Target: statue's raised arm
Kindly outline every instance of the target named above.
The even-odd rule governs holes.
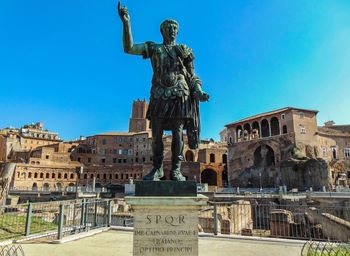
[[[129,54],[138,55],[143,55],[145,50],[145,45],[144,43],[138,44],[134,44],[133,41],[131,29],[130,18],[127,7],[121,7],[121,4],[119,0],[118,5],[118,13],[122,22],[123,22],[123,44],[124,52]]]

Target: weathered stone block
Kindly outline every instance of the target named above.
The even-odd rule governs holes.
[[[126,201],[131,204],[134,212],[133,256],[143,255],[147,256],[166,255],[173,255],[198,256],[198,209],[207,203],[208,198],[200,195],[196,197],[126,197]]]

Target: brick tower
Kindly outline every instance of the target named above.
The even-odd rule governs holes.
[[[148,103],[145,99],[141,100],[137,99],[136,101],[133,101],[132,110],[132,116],[129,120],[129,132],[141,132],[149,130],[149,120],[146,119],[146,115],[148,107]]]

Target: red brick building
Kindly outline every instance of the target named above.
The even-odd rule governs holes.
[[[92,186],[94,182],[97,187],[112,184],[123,184],[128,183],[132,180],[139,180],[152,169],[152,137],[149,128],[149,122],[146,118],[148,103],[144,100],[133,101],[132,115],[129,122],[129,132],[111,132],[88,136],[77,141],[63,142],[56,140],[55,144],[41,145],[35,148],[27,148],[19,147],[7,156],[7,160],[17,164],[13,181],[11,185],[19,189],[61,190],[71,186],[75,186],[78,181],[78,186]],[[226,165],[227,157],[225,144],[203,139],[198,150],[189,149],[187,145],[187,137],[184,133],[185,146],[183,162],[181,168],[184,175],[189,180],[206,183],[210,186],[227,186],[227,170]],[[171,159],[171,135],[165,135],[163,138],[165,150],[164,169],[166,178],[170,179]],[[76,174],[76,167],[83,167],[83,174]],[[43,139],[35,134],[30,134],[36,138]],[[51,137],[55,139],[59,137]]]
[[[350,134],[347,126],[338,127],[330,125],[318,128],[316,116],[319,111],[288,107],[256,115],[226,125],[226,134],[228,149],[228,171],[229,181],[232,186],[252,186],[259,187],[259,182],[266,186],[286,185],[290,187],[311,187],[317,188],[324,186],[337,185],[337,179],[344,179],[344,174],[348,177],[341,183],[347,185],[350,172],[350,148]]]

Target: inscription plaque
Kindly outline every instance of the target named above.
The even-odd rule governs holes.
[[[198,256],[198,211],[201,206],[200,205],[206,204],[207,198],[202,196],[201,196],[191,198],[198,200],[193,200],[193,205],[181,205],[181,198],[176,198],[172,197],[171,200],[168,200],[168,205],[164,204],[166,202],[158,202],[158,205],[136,205],[127,198],[125,199],[131,204],[134,209],[134,223],[133,246],[133,256],[148,255],[168,255],[173,256],[177,255],[192,256]],[[146,202],[148,197],[144,197]],[[190,199],[185,201],[189,203]]]

